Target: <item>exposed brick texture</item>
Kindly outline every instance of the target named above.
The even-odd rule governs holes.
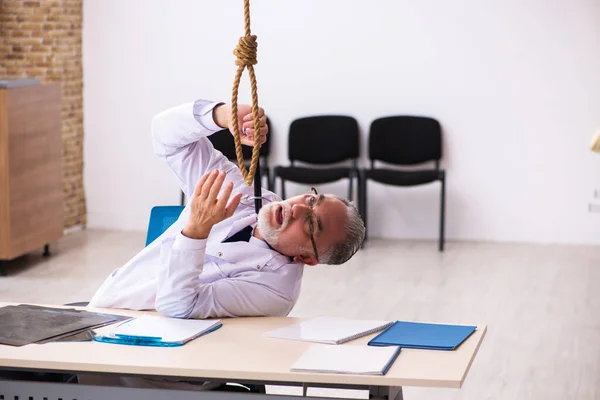
[[[0,76],[9,78],[20,77],[40,78],[43,83],[60,82],[62,86],[62,127],[64,167],[64,176],[65,228],[86,224],[86,206],[83,182],[83,133],[82,64],[82,0],[42,0],[38,1],[18,0],[0,0]]]

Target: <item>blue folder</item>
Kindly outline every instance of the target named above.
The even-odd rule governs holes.
[[[476,326],[451,325],[397,321],[374,338],[369,341],[368,345],[373,346],[399,346],[402,348],[410,348],[436,350],[454,350],[475,331]]]

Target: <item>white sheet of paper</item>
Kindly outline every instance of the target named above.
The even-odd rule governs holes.
[[[314,344],[291,366],[291,371],[300,372],[312,372],[354,374],[382,375],[386,372],[387,368],[395,359],[399,348],[395,346],[380,347],[353,345],[334,346],[322,344]]]
[[[169,318],[157,316],[144,315],[124,323],[114,329],[110,334],[119,335],[151,337],[161,337],[163,342],[171,342],[176,343],[185,342],[200,335],[205,332],[211,329],[220,323],[220,320],[203,320],[187,319]]]
[[[332,317],[318,317],[284,327],[265,333],[267,337],[332,344],[340,344],[368,334],[383,330],[393,323],[392,321],[374,320],[366,320]]]

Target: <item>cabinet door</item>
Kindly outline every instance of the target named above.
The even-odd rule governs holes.
[[[60,84],[49,84],[10,89],[6,93],[6,113],[8,137],[8,181],[9,193],[8,206],[9,210],[10,258],[29,252],[61,237],[63,230],[63,217],[62,148],[61,105]]]

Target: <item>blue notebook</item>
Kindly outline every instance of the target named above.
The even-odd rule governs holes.
[[[402,348],[411,348],[437,350],[454,350],[475,331],[476,326],[451,325],[397,321],[395,323],[371,340],[369,341],[368,345],[373,346],[399,346]]]

